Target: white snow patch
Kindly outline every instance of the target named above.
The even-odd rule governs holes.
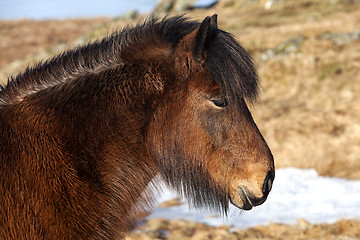
[[[277,170],[273,188],[266,202],[262,205],[254,208],[250,211],[240,211],[235,207],[231,205],[230,209],[230,213],[228,217],[217,216],[204,210],[197,210],[185,203],[183,205],[165,208],[155,208],[149,218],[184,219],[205,223],[213,226],[226,225],[230,225],[236,228],[246,228],[258,225],[267,225],[271,222],[287,224],[295,224],[297,219],[301,218],[311,223],[333,223],[341,219],[356,219],[360,220],[360,181],[353,181],[344,179],[319,176],[315,169],[305,169],[287,168]],[[158,202],[168,201],[179,196],[176,192],[165,187],[163,194],[158,197]]]

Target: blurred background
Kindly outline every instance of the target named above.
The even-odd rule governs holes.
[[[79,45],[99,39],[129,24],[133,24],[151,14],[161,17],[167,14],[185,13],[190,18],[200,20],[217,12],[219,27],[233,34],[253,57],[261,80],[262,87],[259,101],[250,107],[255,120],[268,143],[274,155],[277,172],[273,191],[265,204],[248,212],[239,212],[235,210],[224,221],[213,213],[190,210],[185,201],[169,190],[165,189],[154,212],[142,221],[129,239],[319,239],[360,239],[360,0],[161,0],[118,0],[88,1],[0,0],[0,83],[5,84],[8,77],[24,70],[27,66]]]

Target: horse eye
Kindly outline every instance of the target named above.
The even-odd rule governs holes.
[[[211,99],[212,102],[218,107],[223,108],[227,106],[228,104],[228,102],[226,98],[217,98],[215,99]]]

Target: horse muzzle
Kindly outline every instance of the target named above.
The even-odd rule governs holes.
[[[274,171],[269,171],[266,176],[262,185],[261,190],[261,194],[259,198],[258,195],[260,194],[256,194],[254,190],[249,190],[254,188],[252,186],[250,189],[249,184],[243,184],[237,187],[236,191],[231,194],[230,199],[231,203],[243,210],[250,210],[254,207],[263,204],[266,200],[272,188],[273,183],[274,179],[275,176]]]

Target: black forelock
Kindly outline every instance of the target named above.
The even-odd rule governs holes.
[[[206,63],[210,72],[221,88],[225,96],[237,102],[244,97],[251,102],[257,98],[258,92],[258,76],[251,57],[247,52],[235,39],[232,35],[219,29],[217,35],[208,51],[208,55]]]

